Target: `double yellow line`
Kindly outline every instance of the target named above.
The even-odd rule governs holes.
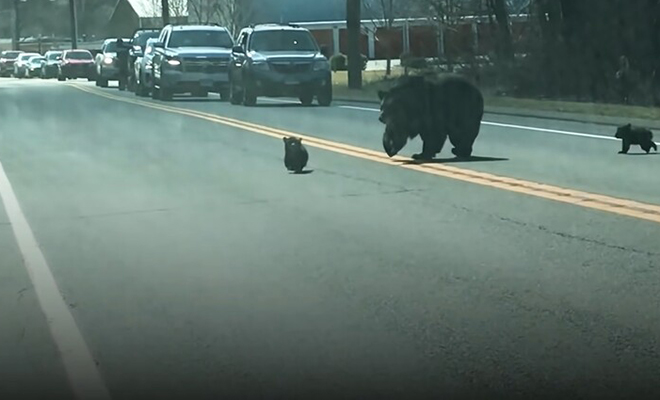
[[[194,110],[176,107],[142,100],[132,99],[77,84],[69,84],[73,87],[82,91],[113,100],[142,106],[158,110],[200,119],[280,139],[286,136],[296,136],[302,138],[305,142],[309,146],[384,164],[476,184],[570,204],[649,221],[660,223],[660,206],[575,190],[523,180],[506,177],[440,164],[428,164],[414,163],[412,159],[399,156],[390,158],[384,153],[283,130]]]

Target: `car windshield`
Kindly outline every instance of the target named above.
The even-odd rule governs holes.
[[[141,47],[144,47],[149,39],[156,38],[160,35],[158,31],[154,31],[152,32],[143,32],[139,34],[133,39],[132,43],[133,45],[137,45]]]
[[[0,56],[0,58],[12,59],[16,59],[21,53],[17,51],[5,51],[7,52],[3,52]]]
[[[251,50],[260,52],[263,51],[317,51],[317,45],[312,36],[306,31],[281,30],[279,31],[267,31],[255,32],[252,36],[250,46]]]
[[[41,62],[46,60],[46,58],[44,57],[33,57],[29,59],[29,63],[33,64],[37,64]]]
[[[91,60],[92,58],[92,54],[86,51],[71,51],[73,52],[68,52],[65,57],[66,59],[79,60]]]
[[[23,53],[25,54],[21,54],[18,58],[18,61],[23,62],[27,62],[30,58],[35,56],[39,56],[39,54],[33,53]]]
[[[59,52],[54,52],[56,53],[50,53],[47,57],[48,60],[55,60],[63,53]]]
[[[234,45],[230,35],[226,31],[216,30],[183,30],[172,32],[169,47],[209,47],[230,48]]]

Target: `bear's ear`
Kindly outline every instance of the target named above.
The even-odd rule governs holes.
[[[379,90],[378,93],[379,100],[383,100],[387,94],[388,93],[382,90]]]

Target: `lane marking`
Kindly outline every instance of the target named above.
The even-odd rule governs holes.
[[[590,134],[575,132],[542,128],[519,125],[501,123],[482,121],[482,125],[501,127],[516,129],[533,131],[571,136],[590,138],[595,139],[619,141],[621,139],[602,135]],[[372,112],[380,112],[380,109],[352,106],[338,106],[340,108]]]
[[[631,200],[618,198],[529,181],[501,176],[442,164],[417,164],[410,158],[399,156],[389,158],[385,153],[288,131],[194,110],[176,107],[158,103],[132,99],[108,93],[97,89],[71,84],[73,88],[101,97],[116,101],[143,106],[149,108],[192,117],[280,139],[285,136],[297,136],[303,139],[309,146],[380,163],[485,186],[602,211],[649,221],[660,223],[660,205],[644,203]]]
[[[76,397],[81,400],[110,400],[110,395],[87,345],[66,303],[61,294],[51,270],[28,223],[2,164],[0,162],[0,197],[3,203],[26,268],[38,299],[40,307],[46,317],[51,335],[57,347],[64,366],[69,383]]]

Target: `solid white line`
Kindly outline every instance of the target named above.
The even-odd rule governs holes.
[[[27,270],[42,310],[47,320],[51,335],[60,353],[69,382],[76,397],[81,400],[110,400],[109,393],[91,354],[58,288],[52,273],[25,217],[9,180],[0,162],[0,195],[10,222]]]
[[[590,138],[606,140],[620,140],[614,137],[599,135],[582,133],[549,129],[532,127],[517,125],[489,122],[483,122],[481,124],[500,127],[505,127],[509,128],[527,130],[550,133]]]
[[[361,111],[365,111],[380,112],[380,110],[378,109],[361,107],[351,106],[339,106],[339,108],[352,109]]]
[[[527,126],[508,124],[492,122],[482,121],[483,125],[502,127],[525,130],[549,133],[571,136],[581,137],[605,140],[620,140],[613,137],[600,135],[590,134],[575,132],[533,127]],[[380,112],[380,109],[351,106],[338,106],[341,108],[357,110],[361,111]]]

